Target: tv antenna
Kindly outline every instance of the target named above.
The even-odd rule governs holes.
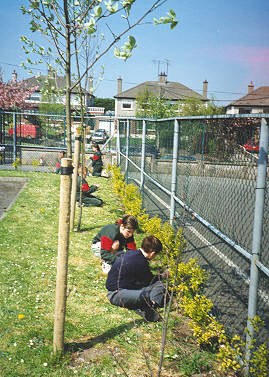
[[[158,77],[162,74],[166,75],[167,78],[168,76],[168,68],[170,64],[170,61],[168,59],[164,59],[162,60],[153,60],[153,63],[158,64]]]

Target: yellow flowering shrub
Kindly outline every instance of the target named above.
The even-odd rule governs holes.
[[[123,174],[121,173],[120,168],[115,165],[109,165],[108,167],[108,171],[111,172],[112,185],[115,192],[119,197],[122,197],[122,193],[124,190],[126,184],[124,178]]]
[[[137,187],[133,184],[128,184],[123,188],[122,193],[123,195],[121,199],[126,213],[130,214],[136,217],[142,212],[142,200]]]
[[[208,314],[210,310],[211,310],[213,305],[210,299],[207,298],[203,295],[196,294],[195,296],[181,295],[181,301],[180,303],[181,307],[184,311],[184,313],[194,321],[198,323],[207,322],[208,322]]]
[[[218,322],[215,317],[208,315],[206,315],[203,319],[204,321],[197,322],[192,320],[190,323],[190,326],[193,332],[193,334],[197,340],[200,346],[204,346],[208,347],[209,346],[214,347],[218,346],[218,341],[220,336],[224,333],[224,329],[223,325]]]
[[[175,276],[177,276],[177,288],[178,293],[183,293],[188,297],[192,297],[199,292],[201,285],[205,283],[206,279],[206,273],[198,264],[196,259],[192,258],[186,263],[178,263],[177,270]],[[212,306],[212,302],[210,308],[210,310]]]
[[[217,356],[217,357],[220,362],[219,367],[220,371],[224,372],[229,370],[238,371],[241,369],[241,365],[239,363],[239,358],[243,357],[242,350],[244,346],[244,345],[241,339],[238,335],[233,336],[229,341],[225,335],[223,335],[220,339],[220,343],[219,350]]]
[[[265,343],[264,343],[259,346],[258,346],[256,350],[253,351],[252,356],[250,362],[250,371],[252,376],[255,377],[268,377],[269,365],[269,350]]]
[[[12,165],[15,169],[16,171],[18,168],[22,163],[20,158],[16,158],[14,162],[13,161]]]

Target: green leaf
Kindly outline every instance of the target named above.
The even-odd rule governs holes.
[[[177,26],[178,22],[179,21],[174,21],[176,22],[172,22],[170,25],[170,28],[171,30],[175,28]]]
[[[98,18],[102,15],[102,11],[103,11],[101,6],[97,7],[95,7],[94,10],[94,15],[97,19]]]
[[[136,40],[133,36],[129,36],[129,43],[132,48],[136,47]]]

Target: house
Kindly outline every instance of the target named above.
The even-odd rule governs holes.
[[[117,94],[118,95],[114,96],[115,100],[115,117],[124,116],[135,116],[136,112],[136,105],[137,107],[136,98],[143,93],[148,92],[153,95],[157,97],[161,97],[167,100],[172,104],[174,103],[178,103],[178,101],[183,101],[188,98],[195,98],[200,100],[206,102],[208,101],[207,96],[207,90],[208,82],[205,80],[203,84],[203,95],[196,92],[180,83],[176,82],[171,82],[167,80],[167,75],[164,73],[159,73],[159,81],[147,81],[125,91],[122,91],[122,78],[118,78],[118,83]]]
[[[48,70],[48,75],[44,75],[34,76],[27,79],[23,80],[27,87],[38,87],[32,94],[25,102],[30,104],[31,108],[38,109],[40,104],[48,103],[59,104],[65,105],[66,100],[65,95],[65,90],[66,84],[64,76],[58,76],[56,72],[52,70]],[[82,89],[84,98],[84,104],[86,108],[87,113],[91,115],[104,115],[104,108],[100,107],[94,107],[93,104],[94,97],[92,93],[92,77],[89,80],[89,90]],[[80,108],[80,104],[79,91],[76,86],[71,93],[71,107],[73,111]],[[17,81],[17,73],[14,71],[12,75],[12,81]]]
[[[264,86],[254,89],[254,85],[252,80],[248,86],[248,94],[242,97],[237,100],[230,103],[226,108],[226,114],[246,114],[265,113],[269,113],[269,86]]]

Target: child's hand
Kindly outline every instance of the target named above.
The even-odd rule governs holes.
[[[118,240],[114,241],[111,248],[112,252],[113,253],[117,252],[119,248],[119,246],[120,244]]]
[[[167,269],[162,273],[161,273],[160,277],[161,275],[161,279],[167,279],[169,276],[169,270]]]

